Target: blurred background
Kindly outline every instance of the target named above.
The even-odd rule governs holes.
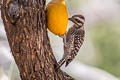
[[[84,45],[81,48],[78,54],[73,62],[66,68],[63,65],[62,69],[77,80],[120,80],[120,25],[119,27],[120,21],[120,0],[66,0],[66,4],[68,9],[69,14],[69,18],[70,17],[75,14],[81,14],[85,16],[86,20],[85,25],[85,29],[86,33]],[[19,75],[19,73],[13,58],[10,51],[3,25],[2,19],[0,19],[0,80],[20,80]],[[55,56],[58,61],[62,58],[63,52],[63,46],[62,39],[48,31],[49,32],[50,42]],[[73,23],[69,22],[68,26],[69,28],[72,24]],[[47,4],[49,1],[50,0],[47,0]]]

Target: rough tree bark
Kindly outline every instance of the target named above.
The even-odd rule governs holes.
[[[46,17],[45,8],[45,0],[3,0],[3,2],[1,10],[2,17],[8,40],[11,50],[11,51],[19,70],[21,79],[24,80],[75,80],[72,78],[64,72],[63,72],[60,70],[59,69],[56,73],[54,65],[57,63],[51,49],[50,42],[47,33]]]

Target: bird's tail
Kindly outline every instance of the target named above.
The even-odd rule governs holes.
[[[66,61],[63,57],[58,63],[58,64],[55,70],[57,71],[65,62]]]
[[[72,60],[71,59],[67,59],[65,67],[67,67]]]

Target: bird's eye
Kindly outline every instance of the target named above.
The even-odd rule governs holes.
[[[75,18],[75,21],[78,23],[84,24],[82,21],[82,20]]]

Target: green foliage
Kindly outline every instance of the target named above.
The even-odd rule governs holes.
[[[94,26],[91,31],[94,45],[95,45],[96,51],[96,52],[100,54],[100,58],[101,58],[99,63],[97,64],[98,66],[99,67],[111,73],[116,76],[120,77],[120,28],[118,27],[116,26],[118,25],[113,25],[113,23],[109,22],[101,22],[103,23],[99,23],[95,25]]]

